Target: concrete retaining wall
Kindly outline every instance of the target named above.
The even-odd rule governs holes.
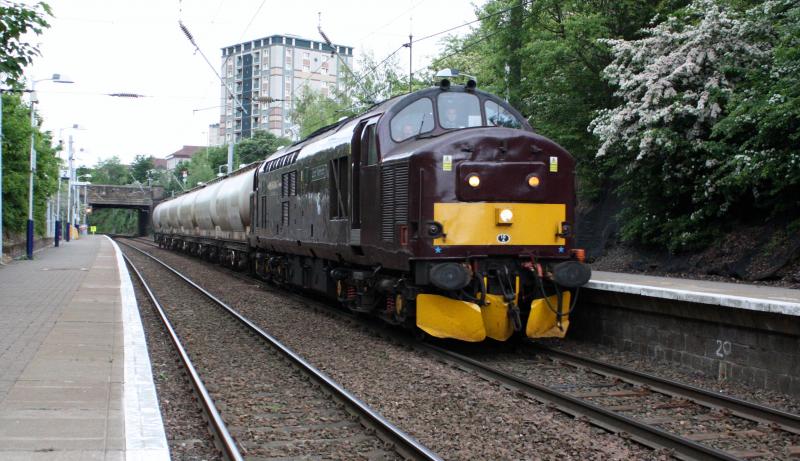
[[[800,318],[781,314],[707,305],[589,289],[583,289],[580,294],[582,300],[571,318],[570,337],[598,343],[681,365],[710,376],[759,388],[773,390],[800,397]]]

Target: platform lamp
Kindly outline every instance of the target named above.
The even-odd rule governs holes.
[[[36,131],[35,108],[35,104],[37,101],[35,91],[35,85],[39,82],[50,81],[69,84],[73,82],[60,74],[53,74],[50,78],[31,80],[30,97],[31,135],[30,144],[30,159],[29,190],[28,217],[26,239],[26,253],[28,261],[33,259],[34,234],[33,203],[34,197],[34,177],[36,170],[35,129]]]
[[[88,202],[88,185],[92,184],[89,180],[80,181],[83,179],[91,179],[92,175],[88,173],[78,176],[79,184],[83,186],[83,197],[84,201],[82,207],[80,201],[80,193],[76,194],[77,198],[78,209],[82,209],[83,213],[81,214],[83,215],[82,222],[83,226],[87,226]],[[88,235],[88,230],[86,234],[83,235]]]
[[[72,150],[72,136],[70,134],[68,146],[68,168],[65,172],[61,170],[59,172],[57,195],[57,205],[55,229],[55,239],[54,241],[55,247],[59,247],[60,240],[63,234],[63,223],[61,220],[61,184],[64,178],[68,180],[68,193],[71,180]],[[77,130],[81,130],[86,129],[76,124],[71,125],[71,126],[59,128],[59,143],[63,148],[63,139],[62,135],[64,130],[68,130],[72,129]],[[69,213],[69,205],[66,205],[66,210],[67,218]],[[69,241],[69,234],[66,234],[66,241]],[[69,222],[67,222],[67,228],[69,228]],[[69,203],[69,197],[66,202]]]
[[[83,220],[85,224],[85,208],[81,202],[81,186],[83,186],[84,198],[84,202],[88,204],[88,198],[86,195],[88,192],[86,186],[90,183],[84,179],[90,179],[93,177],[89,172],[76,177],[76,179],[73,184],[74,188],[75,188],[73,206],[74,206],[73,217],[74,222],[71,224],[79,229],[80,229],[80,222]],[[83,208],[83,214],[81,211]]]

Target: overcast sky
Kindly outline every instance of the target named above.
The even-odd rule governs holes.
[[[58,138],[60,129],[78,123],[84,130],[63,130],[61,134],[65,141],[70,133],[74,135],[76,149],[84,149],[78,158],[80,164],[90,165],[115,155],[127,163],[139,154],[163,157],[186,145],[206,145],[208,124],[219,121],[219,82],[213,71],[179,29],[178,21],[182,20],[214,67],[219,69],[221,47],[275,34],[292,34],[316,40],[320,39],[317,29],[319,12],[323,29],[334,43],[355,47],[355,57],[367,50],[380,60],[408,40],[409,31],[420,37],[475,20],[474,4],[482,4],[484,0],[332,0],[182,0],[47,0],[53,10],[50,28],[34,40],[39,43],[42,54],[26,72],[27,78],[46,79],[58,72],[74,81],[74,85],[40,81],[36,87],[44,127]],[[426,66],[437,52],[439,37],[414,44],[414,70]],[[143,94],[148,98],[124,99],[103,95],[118,92]],[[403,70],[407,72],[408,50],[404,49],[397,54]],[[469,26],[453,32],[463,34],[469,31]]]

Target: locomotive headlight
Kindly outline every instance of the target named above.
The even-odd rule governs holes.
[[[496,209],[496,223],[499,225],[509,225],[513,223],[513,213],[511,209]]]
[[[474,188],[476,188],[480,186],[480,181],[481,183],[479,176],[476,174],[472,174],[467,177],[467,181],[470,186]]]
[[[540,179],[538,176],[532,175],[528,177],[528,184],[531,188],[535,188],[539,186],[540,184]]]

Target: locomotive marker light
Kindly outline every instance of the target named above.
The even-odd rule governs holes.
[[[538,176],[534,175],[530,175],[527,180],[528,184],[531,188],[537,188],[540,184],[540,179]]]
[[[467,181],[470,186],[474,188],[478,188],[480,185],[480,177],[476,174],[473,173],[467,177]]]

